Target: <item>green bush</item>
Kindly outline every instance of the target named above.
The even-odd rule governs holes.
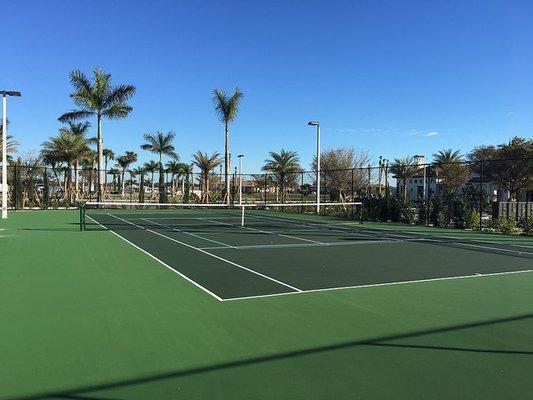
[[[497,219],[492,221],[489,227],[497,231],[507,235],[513,235],[520,234],[522,231],[517,225],[513,219],[508,219],[502,216]]]
[[[479,212],[475,209],[470,209],[465,219],[465,227],[469,229],[479,229],[480,225],[480,216]]]
[[[518,225],[523,231],[524,234],[528,235],[532,235],[533,233],[533,215],[532,215],[527,218],[523,216]]]

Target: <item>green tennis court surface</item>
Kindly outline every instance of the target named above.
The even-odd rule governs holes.
[[[403,232],[380,231],[343,219],[290,212],[250,210],[246,215],[246,224],[242,227],[239,210],[212,209],[171,209],[159,212],[141,209],[123,210],[95,210],[88,214],[92,229],[108,229],[128,243],[149,255],[219,300],[229,300],[315,291],[404,283],[411,284],[424,281],[483,276],[489,274],[507,274],[533,271],[533,246],[506,243],[492,243],[465,237],[456,239],[427,234],[420,235]]]
[[[239,215],[144,213],[119,210],[89,213],[87,232],[79,232],[76,211],[16,212],[0,224],[0,335],[0,399],[325,399],[379,399],[448,398],[525,399],[532,393],[533,341],[533,244],[532,239],[387,224],[366,224],[304,216],[263,214],[248,215],[245,227],[239,226]]]

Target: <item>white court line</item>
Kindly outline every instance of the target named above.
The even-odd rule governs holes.
[[[333,291],[351,289],[359,289],[373,287],[400,285],[434,282],[435,281],[456,280],[461,279],[480,278],[494,276],[518,274],[525,273],[533,273],[532,269],[527,270],[523,270],[502,272],[457,276],[416,280],[381,283],[362,285],[354,286],[336,287],[317,289],[303,290],[297,293],[293,292],[285,293],[276,293],[264,295],[251,296],[228,298],[221,300],[224,302],[240,300],[257,299],[261,298],[274,297],[296,294],[300,295],[302,294],[318,292]]]
[[[283,248],[297,248],[320,247],[325,247],[332,246],[330,247],[345,246],[351,246],[363,244],[382,244],[387,243],[394,244],[405,243],[411,241],[423,241],[427,239],[398,240],[394,239],[395,240],[362,240],[355,242],[338,242],[312,243],[302,243],[280,244],[251,245],[235,246],[230,248],[235,250],[250,249],[259,249],[266,248],[264,249]],[[209,250],[217,250],[228,249],[227,247],[217,246],[210,247],[203,247],[200,249]]]
[[[186,243],[147,228],[145,228],[136,224],[119,217],[112,214],[106,214],[115,218],[134,226],[177,243],[197,251],[224,262],[257,275],[274,282],[291,289],[299,292],[303,291],[300,289],[263,274],[254,270],[238,264],[234,262],[201,249]]]
[[[283,224],[288,222],[298,226],[302,225],[316,227],[316,230],[322,232],[326,231],[342,233],[355,236],[370,237],[374,237],[378,235],[367,234],[360,232],[349,231],[336,228],[332,228],[322,224],[318,222],[310,221],[295,221],[283,219],[277,220],[272,219],[272,218],[256,216],[257,215],[250,215],[247,219],[256,219],[268,221],[270,222]],[[401,235],[395,235],[405,238],[409,238],[409,236]],[[287,230],[291,230],[291,228],[287,228]]]
[[[141,218],[141,220],[167,228],[177,232],[183,233],[200,239],[214,243],[219,244],[228,248],[234,247],[230,245],[216,240],[207,238],[193,233],[177,229],[177,228],[155,222],[148,218]]]
[[[222,225],[224,225],[246,229],[259,232],[262,233],[274,235],[298,240],[317,244],[325,244],[322,242],[298,237],[284,234],[276,233],[269,231],[253,228],[245,226],[240,226],[218,221],[215,221],[203,218],[199,218],[202,219],[202,220]]]
[[[152,254],[133,243],[116,232],[107,228],[91,217],[87,215],[86,217],[92,220],[104,229],[110,232],[118,237],[135,248],[139,250],[150,257],[155,260],[168,269],[177,274],[203,291],[208,294],[220,301],[224,300],[223,299],[209,290],[188,277],[177,270],[171,267],[167,264]]]
[[[448,242],[441,240],[443,237],[440,239],[434,238],[426,238],[423,240],[430,242],[440,243],[445,244],[449,243],[450,244],[461,246],[473,247],[502,252],[509,252],[518,255],[533,255],[533,252],[522,251],[518,250],[503,249],[498,247],[485,246],[468,243],[458,242]]]

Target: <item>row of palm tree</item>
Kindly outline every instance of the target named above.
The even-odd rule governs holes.
[[[70,96],[77,108],[63,114],[59,117],[59,121],[69,123],[96,117],[97,131],[96,141],[97,145],[97,164],[99,173],[97,178],[98,192],[97,196],[98,200],[102,200],[107,179],[104,173],[107,169],[108,160],[113,159],[113,154],[109,151],[105,152],[103,142],[102,119],[119,119],[126,118],[133,109],[128,103],[136,91],[135,86],[128,84],[112,86],[111,74],[106,73],[96,67],[93,71],[92,80],[79,70],[71,71],[70,76],[70,81],[74,89]],[[236,119],[243,94],[237,87],[231,96],[227,95],[223,90],[215,89],[213,93],[213,100],[216,112],[225,129],[225,154],[224,158],[226,187],[225,194],[225,201],[229,203],[229,178],[230,162],[229,139],[229,126]],[[162,190],[162,173],[163,169],[162,156],[167,155],[172,156],[175,152],[172,142],[175,136],[171,131],[165,134],[159,131],[154,134],[146,134],[143,138],[147,141],[141,148],[159,154],[160,184],[160,200],[164,202],[167,193]]]

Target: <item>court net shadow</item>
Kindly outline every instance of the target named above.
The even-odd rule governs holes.
[[[172,379],[177,379],[212,372],[294,358],[352,348],[369,346],[435,350],[443,351],[468,352],[525,356],[533,356],[533,348],[521,350],[512,349],[490,349],[466,347],[431,346],[411,344],[397,344],[388,342],[397,340],[421,337],[427,335],[453,332],[470,329],[533,319],[533,313],[529,313],[510,317],[474,322],[397,334],[352,341],[343,342],[327,345],[281,353],[225,362],[196,368],[172,371],[118,381],[101,383],[97,384],[18,397],[13,397],[7,400],[48,400],[57,399],[112,400],[124,400],[101,397],[91,397],[90,393],[100,391],[124,388],[131,386]]]

